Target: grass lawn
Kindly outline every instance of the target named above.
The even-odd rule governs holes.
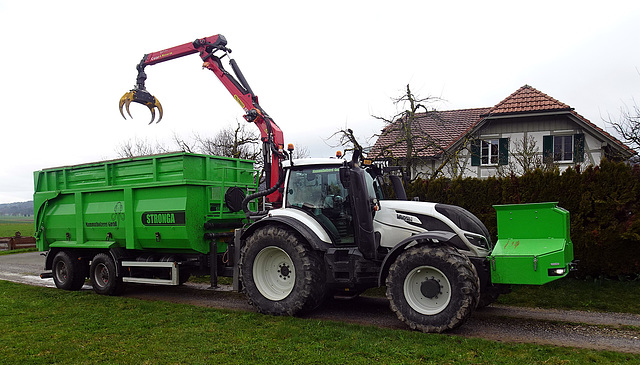
[[[9,251],[1,250],[0,251],[0,256],[7,255],[22,253],[29,252],[33,252],[38,250],[35,248],[27,248],[25,249],[18,249]]]
[[[426,334],[402,330],[395,330],[341,323],[284,317],[265,316],[256,313],[219,310],[182,304],[146,301],[130,298],[99,296],[87,291],[73,292],[24,285],[0,281],[0,351],[2,363],[81,363],[154,364],[158,363],[247,364],[322,364],[326,363],[379,364],[608,364],[640,364],[640,356],[610,352],[524,344],[512,344],[444,335]]]

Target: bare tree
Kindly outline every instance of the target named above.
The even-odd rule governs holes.
[[[163,144],[159,142],[152,143],[145,139],[139,139],[127,140],[116,147],[116,152],[119,157],[130,157],[148,155],[173,151],[180,151],[192,153],[200,153],[221,156],[255,160],[260,160],[260,139],[257,132],[251,131],[242,124],[238,123],[234,126],[229,126],[221,130],[211,138],[195,134],[192,138],[188,139],[182,137],[177,134],[173,135],[171,145]]]
[[[120,143],[116,148],[116,152],[119,157],[123,158],[127,158],[139,156],[150,155],[166,152],[166,150],[164,146],[157,142],[154,144],[146,139],[141,139],[133,138]]]
[[[517,167],[522,174],[538,169],[544,169],[547,164],[544,160],[536,141],[533,136],[523,136],[522,140],[513,140],[513,149],[510,155],[513,159]]]
[[[310,153],[308,147],[304,145],[300,144],[296,144],[291,157],[294,159],[298,159],[310,157]]]
[[[358,150],[364,152],[362,145],[358,141],[354,134],[352,129],[346,127],[332,134],[327,140],[337,138],[338,142],[329,146],[337,148],[343,148],[343,155],[351,151]]]
[[[521,175],[539,169],[545,171],[552,171],[557,168],[557,164],[553,162],[553,158],[545,158],[541,152],[534,137],[525,135],[521,139],[517,139],[510,142],[509,154],[510,158],[508,164],[499,166],[496,174],[503,177],[517,175]]]
[[[461,160],[458,151],[447,151],[448,143],[441,138],[430,134],[425,130],[420,122],[420,118],[428,117],[442,124],[447,123],[435,108],[429,108],[429,104],[442,101],[439,97],[428,96],[423,98],[415,95],[407,84],[405,95],[391,100],[402,110],[390,118],[374,116],[374,118],[381,120],[387,124],[379,137],[388,136],[394,137],[386,145],[380,146],[377,157],[387,160],[392,164],[404,166],[413,178],[428,174],[430,178],[437,177],[447,165]],[[426,160],[434,160],[434,156],[443,156],[442,162],[429,173],[417,172],[417,167],[426,165]],[[399,156],[394,151],[403,151]],[[461,144],[462,149],[467,144]]]
[[[640,149],[640,108],[634,99],[632,108],[626,105],[620,108],[620,116],[616,121],[610,116],[607,122],[619,135],[627,145],[636,150]]]
[[[236,126],[230,126],[220,131],[211,138],[203,137],[199,135],[195,135],[195,140],[197,143],[199,152],[212,155],[224,156],[228,157],[257,160],[260,154],[260,138],[257,132],[248,129],[245,124],[237,122]]]
[[[457,144],[458,147],[441,148],[441,155],[440,164],[433,169],[429,178],[434,179],[447,172],[447,176],[452,178],[463,177],[468,168],[470,161],[468,157],[470,153],[469,148],[471,141],[476,138],[473,134],[467,133],[462,136]]]
[[[173,142],[176,147],[174,150],[190,153],[203,153],[199,149],[196,141],[190,140],[186,140],[176,133],[174,133],[172,139]],[[165,147],[165,152],[170,152],[170,150]]]

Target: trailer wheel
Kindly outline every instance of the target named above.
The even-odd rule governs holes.
[[[96,293],[104,295],[117,295],[121,293],[124,288],[124,285],[121,278],[117,276],[115,260],[109,255],[104,253],[98,253],[93,258],[90,269],[90,277],[93,289]]]
[[[53,279],[57,288],[65,290],[75,291],[81,289],[85,281],[85,272],[83,272],[83,266],[79,260],[73,255],[65,251],[60,251],[55,256],[52,263]]]
[[[325,282],[324,265],[321,258],[301,237],[289,230],[278,226],[270,226],[257,229],[247,240],[242,250],[240,263],[240,271],[245,293],[249,301],[260,313],[275,315],[293,315],[318,308],[325,296]]]
[[[426,332],[434,332],[438,333],[458,327],[468,319],[479,302],[479,280],[475,269],[468,258],[449,246],[419,246],[408,249],[399,256],[390,268],[386,283],[387,287],[387,297],[390,301],[391,308],[396,314],[400,320],[408,324],[410,328]]]

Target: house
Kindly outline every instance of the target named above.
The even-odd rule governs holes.
[[[367,157],[393,165],[411,165],[411,177],[423,175],[428,177],[434,175],[452,177],[486,177],[511,173],[520,173],[531,168],[554,165],[562,169],[578,165],[598,165],[603,157],[614,160],[625,160],[633,156],[636,152],[579,114],[571,107],[530,86],[525,85],[494,106],[483,108],[417,113],[410,124],[405,117],[385,127]],[[402,137],[410,130],[411,138]]]

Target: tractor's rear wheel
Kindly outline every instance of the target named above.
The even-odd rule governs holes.
[[[320,255],[316,252],[297,234],[291,230],[280,226],[270,226],[257,229],[246,241],[241,254],[240,272],[244,290],[249,302],[261,313],[276,315],[295,315],[301,312],[312,310],[320,305],[325,296],[325,278],[323,262]]]
[[[468,319],[478,304],[480,291],[478,275],[468,258],[453,248],[446,246],[418,246],[409,249],[402,253],[391,266],[387,280],[387,295],[392,309],[400,320],[408,324],[410,328],[426,332],[434,332],[438,333],[458,327]]]

